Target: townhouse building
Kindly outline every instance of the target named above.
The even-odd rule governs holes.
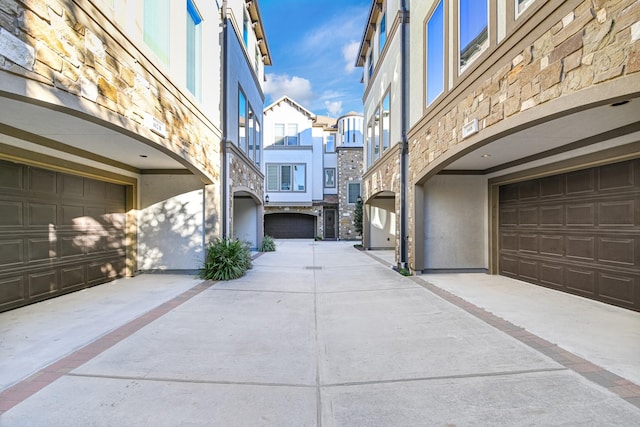
[[[640,168],[640,1],[569,1],[519,0],[476,2],[465,0],[407,1],[411,15],[408,34],[408,130],[406,135],[408,156],[406,207],[407,215],[408,266],[415,272],[484,272],[498,274],[634,310],[640,310]],[[369,55],[379,49],[374,41],[381,25],[374,19],[388,2],[373,2],[358,65],[367,66]],[[365,185],[365,200],[370,203],[376,192]],[[380,85],[366,85],[364,99]],[[384,64],[374,66],[374,79]]]
[[[262,230],[263,177],[258,166],[262,115],[264,69],[271,59],[256,1],[146,0],[8,1],[0,4],[0,266],[0,310],[6,310],[139,272],[173,272],[194,273],[202,264],[207,242],[218,236],[238,236],[258,247]]]
[[[284,96],[264,109],[264,155],[263,172],[265,176],[265,234],[278,238],[356,239],[353,218],[356,200],[360,192],[362,145],[362,118],[354,112],[337,119],[314,114],[289,97]]]
[[[396,0],[372,2],[365,31],[360,46],[356,65],[363,68],[365,141],[364,155],[365,169],[363,176],[363,198],[365,202],[363,214],[363,247],[371,249],[395,248],[397,264],[406,263],[406,240],[398,237],[405,234],[406,216],[403,204],[407,158],[406,145],[402,138],[406,133],[406,122],[404,100],[406,91],[403,87],[405,79],[401,78],[407,67],[404,63],[406,55],[406,34],[402,34],[404,21],[408,20],[407,9],[404,1]]]

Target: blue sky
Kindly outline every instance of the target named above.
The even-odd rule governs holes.
[[[265,107],[285,94],[316,114],[338,117],[350,111],[362,112],[363,86],[360,82],[363,69],[354,67],[357,53],[364,30],[371,2],[370,0],[259,0],[259,5],[274,66],[266,68],[267,80],[265,84]]]

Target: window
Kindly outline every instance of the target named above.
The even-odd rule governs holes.
[[[369,167],[372,163],[373,141],[373,127],[371,122],[370,122],[367,128],[367,164]]]
[[[526,10],[534,1],[535,0],[515,0],[515,12],[516,18]]]
[[[388,91],[385,96],[383,100],[382,107],[382,116],[381,121],[382,129],[381,133],[382,137],[382,152],[389,148],[390,142],[390,92]]]
[[[267,164],[267,191],[300,192],[304,192],[306,188],[306,164]]]
[[[444,10],[443,1],[441,0],[433,12],[427,23],[426,34],[426,44],[427,48],[426,57],[426,63],[427,78],[426,87],[426,106],[430,105],[444,90],[445,45],[444,20]]]
[[[165,65],[169,65],[170,57],[170,0],[144,0],[143,37],[144,41],[155,53],[158,57]]]
[[[336,135],[333,133],[327,135],[326,139],[325,148],[325,152],[330,153],[336,152],[335,151],[336,147],[335,146],[335,139]]]
[[[358,198],[361,194],[360,193],[360,183],[358,182],[352,182],[348,183],[348,203],[351,204],[356,204]]]
[[[374,65],[373,62],[373,51],[370,51],[368,61],[368,78],[369,80],[372,78]]]
[[[257,47],[255,50],[255,70],[257,74],[259,71],[259,67],[261,56],[260,50]]]
[[[380,23],[379,28],[379,52],[383,52],[382,51],[386,42],[386,13],[383,13]]]
[[[255,163],[259,165],[260,165],[261,159],[261,149],[262,137],[260,129],[260,123],[256,118],[255,125]]]
[[[325,168],[324,171],[324,187],[329,188],[335,188],[336,186],[336,179],[335,181],[336,169],[334,168]]]
[[[488,0],[459,0],[459,63],[461,72],[481,54],[488,46]]]
[[[202,43],[201,38],[201,24],[202,20],[195,6],[191,0],[187,0],[187,35],[186,40],[187,44],[186,49],[186,64],[187,86],[188,90],[199,99],[201,99],[201,47]]]
[[[274,129],[274,145],[285,146],[297,146],[299,141],[298,140],[298,129],[297,124],[286,124],[276,123]]]
[[[247,102],[244,94],[241,89],[239,92],[239,97],[238,124],[239,127],[238,132],[238,145],[241,150],[245,152],[247,151],[247,130],[246,132],[247,124]]]
[[[255,134],[254,130],[255,126],[255,115],[250,105],[248,107],[248,130],[247,134],[248,152],[249,157],[253,162],[255,159]]]
[[[373,119],[373,156],[374,160],[377,160],[380,154],[380,110],[378,107],[375,111]]]
[[[248,49],[249,43],[249,19],[246,13],[244,14],[243,27],[243,41],[246,48]]]

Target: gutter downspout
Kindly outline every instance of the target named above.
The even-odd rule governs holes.
[[[222,80],[221,121],[222,127],[221,152],[222,161],[221,164],[222,169],[221,173],[222,181],[221,208],[222,212],[221,219],[221,237],[227,238],[228,202],[228,191],[227,162],[227,150],[226,150],[228,130],[227,119],[227,73],[228,57],[227,46],[228,42],[227,9],[227,0],[223,0],[221,9],[222,15],[223,43],[222,49],[223,53],[222,68],[221,72]]]
[[[409,152],[408,147],[407,130],[408,114],[408,74],[407,59],[408,55],[407,36],[407,27],[409,19],[406,4],[407,0],[402,0],[401,7],[402,20],[401,23],[401,66],[402,70],[401,75],[401,139],[402,147],[401,151],[400,172],[401,176],[400,183],[400,253],[399,268],[407,268],[408,262],[408,238],[407,234],[408,216],[407,196],[408,178],[408,156]]]

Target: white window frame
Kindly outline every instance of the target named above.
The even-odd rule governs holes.
[[[305,163],[268,163],[265,168],[267,183],[266,187],[268,192],[294,193],[301,193],[306,192],[307,187],[306,184],[307,172]],[[285,168],[289,166],[289,177],[290,189],[282,189],[283,179],[282,181],[283,173],[283,168]],[[304,174],[303,178],[302,189],[298,188],[300,184],[296,179],[296,168],[303,167],[304,169]],[[270,173],[270,168],[275,168],[277,168],[276,179],[277,179],[276,186],[271,180],[272,176]]]

